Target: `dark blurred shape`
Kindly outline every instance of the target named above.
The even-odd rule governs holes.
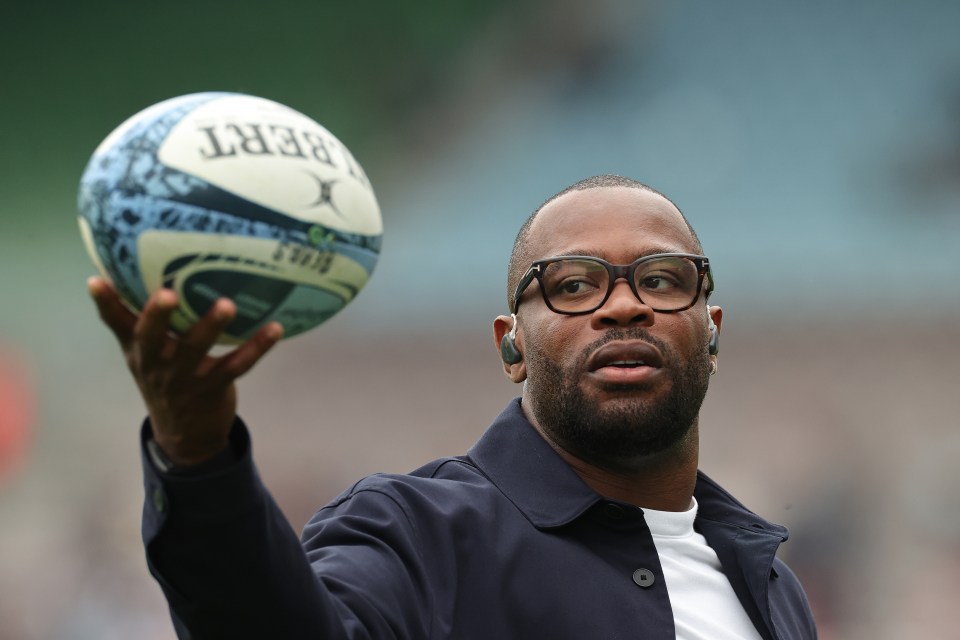
[[[943,83],[947,88],[941,101],[931,100],[942,104],[944,123],[937,136],[928,138],[920,137],[910,139],[910,146],[898,160],[896,184],[911,197],[929,201],[960,197],[960,76],[955,75]],[[960,218],[960,211],[955,207],[928,207],[920,211],[935,211],[942,215]],[[908,214],[912,215],[917,212],[911,209]]]

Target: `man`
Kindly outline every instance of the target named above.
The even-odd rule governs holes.
[[[625,177],[599,176],[574,185],[547,201],[525,224],[517,238],[508,273],[509,314],[495,318],[494,335],[506,375],[524,388],[466,456],[436,461],[406,476],[370,476],[313,516],[299,542],[255,474],[247,431],[236,415],[235,379],[256,363],[280,337],[280,327],[271,324],[229,355],[214,359],[207,352],[236,309],[223,299],[192,330],[177,339],[167,334],[167,322],[177,299],[170,290],[154,293],[139,319],[128,312],[105,282],[92,278],[90,288],[104,321],[118,337],[150,413],[143,430],[146,501],[143,530],[150,569],[163,588],[180,638],[397,638],[518,639],[815,638],[817,631],[798,579],[774,555],[787,530],[754,515],[698,470],[698,413],[716,363],[722,310],[705,302],[714,282],[697,238],[680,211],[660,193]]]

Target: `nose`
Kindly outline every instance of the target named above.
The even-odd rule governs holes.
[[[603,305],[592,314],[591,323],[594,329],[602,329],[617,326],[653,326],[655,318],[655,312],[634,294],[627,281],[622,279],[615,282],[609,297]]]

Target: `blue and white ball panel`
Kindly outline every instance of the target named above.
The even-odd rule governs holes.
[[[138,309],[144,305],[150,293],[157,289],[146,284],[160,282],[144,270],[144,266],[156,268],[154,264],[159,259],[155,251],[152,260],[145,262],[140,254],[139,239],[142,234],[159,229],[175,232],[192,233],[197,232],[211,234],[207,241],[223,244],[222,235],[269,238],[277,242],[286,240],[290,234],[286,230],[270,224],[237,217],[230,214],[139,193],[116,190],[105,192],[99,206],[110,214],[110,226],[101,225],[99,238],[84,217],[79,218],[84,240],[90,239],[94,246],[88,246],[88,252],[101,257],[102,271],[107,273],[127,302]],[[167,261],[175,260],[183,254],[172,242],[168,247]]]
[[[154,223],[152,215],[142,216],[135,207],[142,205],[148,194],[150,198],[186,197],[195,190],[206,188],[204,181],[182,173],[165,170],[156,160],[156,152],[167,133],[182,117],[199,103],[216,98],[219,94],[196,94],[169,100],[153,106],[131,117],[114,130],[96,149],[81,179],[78,201],[82,237],[94,262],[113,283],[124,298],[136,308],[142,308],[147,296],[137,272],[135,246],[135,234],[139,232],[138,226]]]

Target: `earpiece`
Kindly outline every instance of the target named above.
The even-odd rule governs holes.
[[[719,350],[719,333],[710,313],[710,309],[708,304],[707,308],[708,324],[711,334],[708,344],[708,353],[711,355],[717,355]]]
[[[516,364],[522,361],[523,357],[518,349],[515,341],[517,326],[518,326],[515,314],[510,314],[513,321],[511,329],[509,333],[504,335],[500,343],[500,352],[501,358],[505,364],[511,365]]]

